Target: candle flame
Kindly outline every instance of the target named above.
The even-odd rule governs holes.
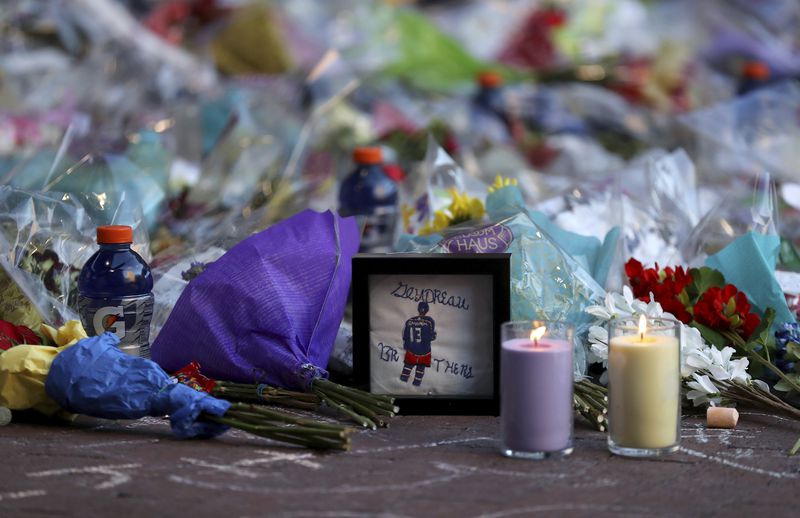
[[[644,314],[642,314],[639,319],[638,328],[640,337],[643,341],[646,331],[647,331],[647,320]]]
[[[541,326],[531,331],[530,338],[530,339],[535,342],[536,342],[544,336],[546,332],[546,326]]]

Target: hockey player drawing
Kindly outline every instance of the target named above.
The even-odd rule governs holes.
[[[418,304],[418,315],[411,318],[406,321],[403,332],[403,345],[405,350],[404,365],[400,380],[407,383],[412,371],[416,368],[413,385],[420,386],[426,368],[431,366],[431,342],[436,339],[435,324],[433,318],[426,316],[429,310],[429,304],[423,301]]]

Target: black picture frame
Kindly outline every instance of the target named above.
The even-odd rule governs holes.
[[[372,352],[370,346],[371,317],[370,298],[370,276],[393,275],[490,275],[492,279],[492,326],[493,392],[491,397],[451,396],[432,396],[410,397],[403,395],[394,395],[401,414],[408,415],[499,415],[500,387],[500,329],[502,323],[510,320],[510,253],[488,253],[484,254],[358,254],[352,259],[353,355],[354,381],[360,388],[369,391],[371,386],[370,361]]]

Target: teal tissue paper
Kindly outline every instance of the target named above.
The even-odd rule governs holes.
[[[752,305],[761,313],[770,307],[777,312],[774,327],[783,323],[797,321],[789,309],[782,290],[776,279],[775,272],[781,240],[778,236],[748,232],[738,238],[719,252],[709,257],[705,265],[718,270],[724,275],[726,282],[732,284],[745,293]]]
[[[549,236],[560,248],[566,252],[588,272],[599,285],[604,286],[613,260],[620,233],[619,227],[613,227],[606,235],[603,242],[594,237],[580,235],[563,229],[554,223],[543,213],[536,211],[529,211],[525,206],[521,192],[517,186],[506,186],[488,194],[486,201],[486,209],[490,219],[494,220],[509,217],[519,212],[526,212],[540,230]]]
[[[591,274],[537,226],[527,213],[518,211],[515,215],[472,226],[461,226],[449,228],[444,233],[421,237],[415,236],[405,236],[397,244],[398,251],[430,253],[451,253],[456,254],[502,252],[511,253],[511,319],[516,320],[556,320],[567,321],[576,325],[576,339],[574,343],[576,372],[584,374],[587,363],[587,352],[580,338],[588,330],[590,317],[583,311],[587,305],[600,303],[605,294],[601,285],[595,281]]]

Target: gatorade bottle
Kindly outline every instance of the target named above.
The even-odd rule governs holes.
[[[502,87],[503,83],[503,78],[498,73],[491,71],[484,71],[478,74],[477,79],[480,88],[474,98],[474,104],[486,111],[495,115],[510,128],[510,123],[508,115]]]
[[[396,184],[385,173],[382,166],[382,153],[379,147],[361,147],[354,150],[353,158],[357,168],[342,182],[339,194],[339,212],[344,216],[359,216],[363,218],[364,227],[360,250],[364,252],[385,252],[391,249],[397,213],[398,191]]]
[[[760,61],[748,61],[743,64],[740,79],[737,90],[737,95],[743,95],[763,87],[769,84],[771,77],[771,72],[767,64]]]
[[[153,309],[153,281],[150,269],[141,256],[131,249],[133,239],[131,226],[112,225],[97,227],[97,242],[100,248],[86,263],[81,270],[78,281],[79,298],[78,307],[83,325],[88,335],[93,336],[108,332],[114,333],[120,338],[120,349],[131,355],[149,358],[149,332]]]

